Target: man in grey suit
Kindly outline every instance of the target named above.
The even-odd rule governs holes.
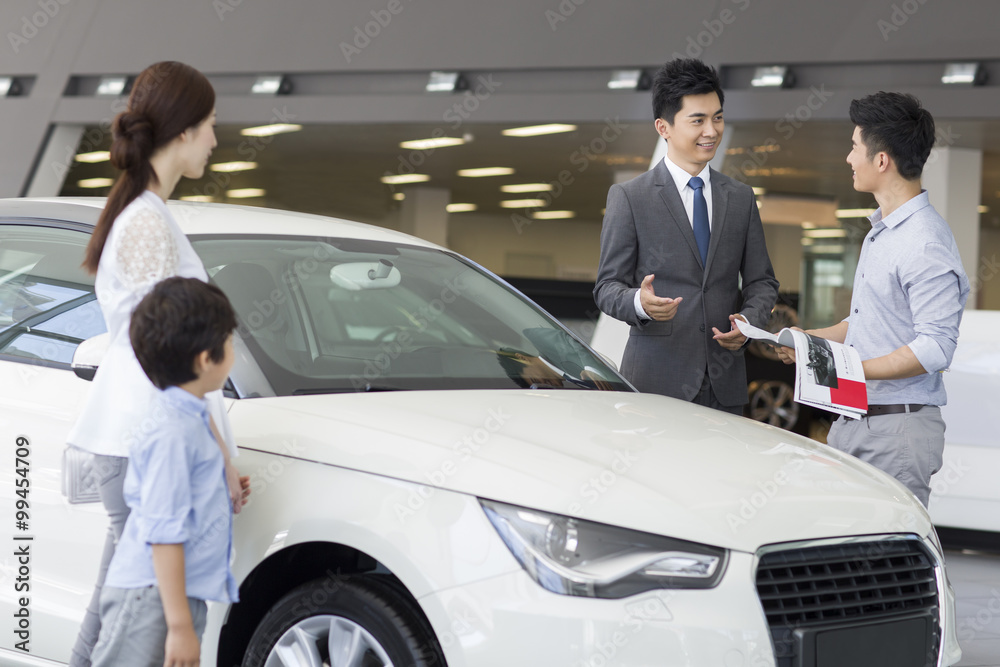
[[[656,75],[653,89],[654,127],[667,143],[667,157],[648,172],[630,181],[610,187],[602,230],[600,264],[594,295],[602,312],[632,325],[622,361],[622,372],[640,391],[664,394],[740,415],[747,398],[747,383],[742,348],[746,340],[732,324],[736,316],[763,328],[776,299],[778,286],[767,252],[753,189],[709,168],[724,131],[723,110],[724,94],[715,70],[698,60],[677,59],[666,64]]]

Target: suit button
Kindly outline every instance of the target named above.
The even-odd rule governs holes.
[[[705,330],[705,325],[703,324],[701,324],[699,328],[701,332],[704,332]]]
[[[706,293],[709,291],[709,287],[707,286],[703,288],[703,292]]]

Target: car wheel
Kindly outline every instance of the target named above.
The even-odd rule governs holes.
[[[320,579],[301,586],[284,596],[263,618],[254,633],[242,663],[242,667],[389,667],[394,666],[421,667],[444,664],[437,641],[413,611],[389,587],[357,578],[339,580]]]
[[[794,390],[787,382],[774,380],[752,382],[748,388],[749,399],[748,416],[755,420],[767,423],[788,430],[792,430],[799,420],[800,412],[799,404],[794,401]]]

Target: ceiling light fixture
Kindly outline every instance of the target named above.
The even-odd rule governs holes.
[[[508,175],[515,173],[514,168],[500,167],[490,167],[486,168],[482,168],[462,169],[457,171],[457,176],[474,178],[483,177],[501,176]]]
[[[502,130],[501,134],[507,136],[526,137],[568,132],[576,130],[578,126],[571,124],[543,124],[545,125],[526,126]]]
[[[755,68],[751,83],[751,87],[774,87],[789,88],[794,85],[794,77],[787,66],[767,66]]]
[[[454,203],[446,205],[446,211],[450,213],[471,212],[477,210],[478,206],[473,203]]]
[[[463,76],[458,72],[432,71],[429,75],[425,90],[428,92],[453,92],[465,90],[467,87],[467,83]]]
[[[808,229],[803,231],[803,236],[809,238],[843,238],[847,236],[847,230],[838,228],[825,228],[823,229]]]
[[[641,69],[629,69],[625,70],[613,70],[607,85],[608,89],[623,90],[648,90],[650,86],[650,77]]]
[[[22,92],[21,83],[14,77],[0,77],[0,97],[17,96]]]
[[[204,203],[212,203],[217,201],[214,197],[206,195],[186,195],[180,197],[180,200],[185,201],[197,202]]]
[[[102,177],[98,178],[91,178],[79,180],[76,185],[81,188],[90,189],[107,187],[112,186],[115,180],[111,178]]]
[[[284,133],[296,132],[302,130],[302,125],[296,124],[289,124],[280,123],[261,126],[252,127],[241,130],[241,135],[246,136],[253,136],[258,137],[271,136]]]
[[[129,84],[129,78],[126,76],[105,76],[100,78],[96,92],[97,96],[118,96],[128,93]]]
[[[462,145],[466,143],[466,139],[459,137],[440,137],[436,138],[431,138],[403,141],[398,146],[405,149],[420,150],[430,150],[438,148]]]
[[[391,174],[381,177],[381,182],[390,185],[394,185],[416,183],[429,181],[431,177],[425,174],[415,174]]]
[[[226,190],[226,196],[229,198],[239,199],[248,198],[262,197],[266,195],[266,190],[259,188],[243,188],[239,189]]]
[[[290,79],[284,75],[263,75],[257,77],[251,88],[251,94],[264,96],[283,95],[291,94],[292,88],[292,84]]]
[[[393,193],[392,198],[396,201],[401,201],[405,200],[406,196],[405,193],[401,192],[396,192],[398,193]]]
[[[536,211],[531,214],[531,217],[535,219],[567,219],[576,217],[576,212],[568,210],[552,210],[550,211]]]
[[[500,202],[500,206],[504,208],[528,208],[541,207],[546,205],[545,200],[539,199],[522,199],[518,200],[505,200]]]
[[[110,160],[110,151],[94,151],[90,152],[77,154],[74,159],[78,162],[87,163],[97,163]]]
[[[527,183],[523,184],[516,184],[504,185],[500,187],[500,191],[507,193],[549,192],[553,190],[553,185],[550,183]]]
[[[837,218],[866,218],[872,215],[876,209],[872,208],[857,208],[853,209],[837,209],[835,213]]]
[[[210,165],[210,170],[215,172],[230,173],[258,169],[258,162],[235,161],[233,162],[223,162]]]
[[[970,85],[974,86],[981,85],[987,80],[986,71],[979,63],[973,62],[968,63],[949,63],[945,65],[945,69],[941,79],[942,84],[947,84]]]

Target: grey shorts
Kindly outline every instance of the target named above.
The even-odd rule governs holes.
[[[945,424],[941,416],[940,408],[935,406],[925,406],[916,412],[867,416],[857,420],[841,417],[834,422],[828,435],[828,445],[867,462],[894,477],[914,493],[926,508],[929,500],[931,476],[941,468],[944,443]]]
[[[162,667],[165,657],[165,644],[167,633],[167,626],[158,587],[152,586],[136,589],[123,589],[104,586],[101,596],[101,632],[92,656],[93,667]],[[200,641],[205,628],[207,613],[206,601],[189,597],[188,601],[196,633]]]

